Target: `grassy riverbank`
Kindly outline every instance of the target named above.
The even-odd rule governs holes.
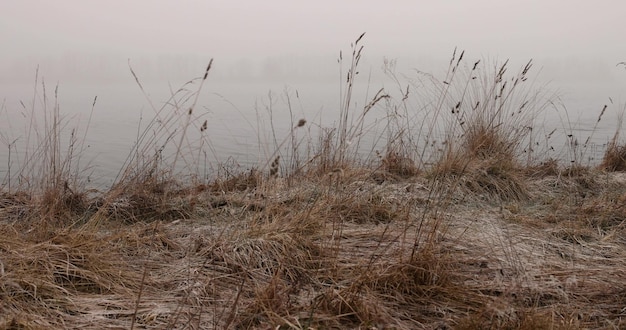
[[[205,125],[192,116],[198,98],[186,97],[191,105],[170,113],[160,111],[139,139],[113,186],[102,192],[83,188],[77,156],[81,150],[72,130],[68,151],[61,148],[62,127],[56,106],[42,135],[32,139],[38,147],[5,180],[0,197],[0,327],[10,329],[122,328],[343,329],[617,329],[626,327],[626,183],[624,150],[616,134],[601,164],[593,167],[581,161],[587,143],[570,136],[564,152],[571,160],[559,162],[548,156],[554,131],[542,133],[533,120],[551,102],[525,85],[532,62],[509,77],[506,63],[482,69],[479,60],[464,66],[463,54],[454,54],[447,77],[431,81],[431,97],[416,116],[411,84],[397,98],[381,89],[367,106],[354,111],[350,97],[362,49],[356,41],[347,73],[337,127],[321,130],[319,141],[304,141],[313,146],[304,152],[298,132],[311,125],[304,120],[293,120],[293,128],[257,168],[235,173],[223,171],[208,179],[190,174],[211,144]],[[386,147],[364,160],[358,150],[368,111],[377,105],[387,109]],[[203,133],[195,146],[184,137],[191,129]],[[208,77],[210,64],[199,85]]]
[[[626,175],[585,168],[559,169],[547,165],[526,170],[519,177],[524,183],[525,198],[504,200],[472,191],[472,185],[447,182],[421,175],[403,178],[385,169],[348,168],[318,176],[299,176],[291,182],[282,178],[262,179],[254,174],[243,174],[228,180],[182,189],[169,185],[147,185],[111,201],[89,201],[71,194],[63,199],[63,212],[54,217],[38,217],[40,205],[23,194],[3,194],[1,199],[2,325],[6,328],[130,328],[246,328],[371,328],[546,329],[623,328],[626,287],[626,226]]]

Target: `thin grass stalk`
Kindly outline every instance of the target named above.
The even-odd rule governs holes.
[[[29,178],[33,173],[31,157],[35,157],[31,154],[36,150],[30,150],[32,138],[36,141],[40,141],[37,125],[35,113],[35,107],[38,95],[39,75],[39,66],[37,66],[35,74],[33,93],[33,96],[30,110],[27,110],[25,105],[21,103],[25,111],[30,111],[30,121],[27,129],[26,140],[26,149],[24,153],[24,167],[20,166],[20,173],[17,177],[24,178]],[[29,171],[28,167],[32,167]]]
[[[441,115],[441,111],[443,110],[443,104],[445,100],[448,96],[450,86],[456,75],[457,70],[452,66],[456,57],[457,48],[455,48],[452,55],[448,69],[444,79],[440,84],[444,85],[439,87],[438,96],[433,111],[433,118],[428,125],[428,129],[426,135],[428,137],[432,137],[434,130]],[[422,149],[419,155],[419,159],[424,159],[426,154],[427,144],[425,144]],[[458,64],[462,58],[463,52],[457,62]]]
[[[352,44],[352,52],[350,68],[346,76],[346,87],[345,94],[343,94],[343,89],[340,89],[340,98],[341,98],[340,111],[339,132],[338,137],[339,141],[337,150],[334,158],[336,163],[343,164],[345,160],[348,144],[348,125],[353,87],[356,76],[358,74],[357,69],[361,56],[362,46],[359,47],[359,42],[366,33],[362,33],[357,39],[356,42]],[[342,73],[341,69],[343,61],[340,52],[340,73]],[[340,82],[340,88],[343,86],[343,82]]]
[[[295,129],[291,129],[291,139],[290,144],[291,148],[291,154],[289,168],[289,176],[290,178],[292,173],[295,173],[296,169],[300,167],[298,155],[299,153],[297,149]],[[287,106],[289,113],[290,127],[294,128],[294,122],[293,111],[291,102],[291,98],[286,88],[284,92],[286,98]],[[297,96],[297,90],[296,93]]]
[[[142,273],[141,281],[140,286],[135,303],[134,309],[131,320],[130,330],[133,330],[136,320],[142,295],[145,285],[145,281],[147,276],[148,270],[147,265],[144,264],[144,269]],[[149,256],[148,254],[148,258],[149,260]]]
[[[273,115],[273,104],[274,102],[272,93],[268,91],[268,104],[265,108],[268,113],[269,117],[269,122],[272,136],[275,150],[276,149],[280,149],[278,147],[278,140],[276,136],[276,132],[274,124]]]
[[[196,92],[190,93],[183,96],[181,105],[177,98],[180,93],[185,91],[184,87],[192,82],[190,81],[177,91],[173,92],[170,85],[171,94],[169,99],[161,108],[157,109],[148,95],[134,70],[129,66],[130,71],[143,94],[155,113],[155,116],[142,131],[138,126],[138,132],[136,141],[116,177],[114,182],[118,184],[132,178],[133,175],[138,175],[140,169],[147,169],[153,173],[157,168],[159,160],[162,152],[178,132],[178,128],[173,127],[176,123],[177,116],[173,115],[163,115],[169,105],[176,109],[180,109],[182,105],[188,101],[193,99],[193,103],[189,109],[193,109],[197,103],[203,82],[205,81],[212,62],[211,60],[204,75],[201,79],[201,83]],[[182,157],[184,161],[185,154],[181,153],[182,144],[186,139],[186,134],[182,134],[179,141],[177,150],[171,165],[171,170],[175,169],[175,162]],[[191,118],[188,110],[183,127],[189,127]],[[218,159],[215,151],[210,144],[207,144],[216,160]],[[152,159],[149,163],[142,163],[145,157]],[[154,148],[154,156],[146,156]],[[204,146],[206,141],[202,140],[202,146]],[[165,140],[159,144],[159,139]]]
[[[238,305],[245,282],[246,282],[244,277],[242,280],[237,292],[237,294],[233,302],[229,315],[227,316],[225,328],[226,329],[230,328],[230,325],[234,322],[237,310],[237,305]]]
[[[362,135],[364,127],[364,119],[366,114],[374,105],[369,106],[371,102],[369,102],[369,90],[371,82],[371,69],[368,75],[368,81],[366,86],[366,90],[364,102],[365,105],[361,114],[358,118],[360,119],[356,125],[352,125],[351,130],[354,130],[354,132],[359,132],[355,134]],[[355,145],[354,149],[356,154],[360,150],[361,140],[362,139],[358,138]],[[379,92],[384,90],[382,87]],[[353,134],[355,133],[351,133],[351,135]],[[351,121],[354,122],[354,120]]]
[[[196,93],[195,98],[193,102],[188,111],[185,124],[183,126],[183,130],[177,148],[172,165],[172,171],[175,171],[177,161],[179,157],[182,148],[182,144],[186,136],[186,132],[190,124],[191,120],[192,113],[198,101],[200,92],[202,89],[202,87],[208,76],[209,71],[211,68],[214,59],[211,59],[205,71],[205,73],[200,83],[200,85]]]

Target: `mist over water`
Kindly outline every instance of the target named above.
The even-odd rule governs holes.
[[[45,73],[40,73],[45,82],[47,103],[44,107],[42,83],[3,84],[2,130],[3,144],[0,150],[0,162],[3,166],[2,175],[6,174],[9,152],[7,143],[13,143],[13,167],[19,166],[17,153],[23,150],[33,108],[38,125],[35,129],[42,133],[45,117],[44,108],[51,109],[57,101],[65,126],[61,135],[67,140],[75,127],[84,147],[81,156],[89,180],[101,186],[110,185],[131,152],[134,144],[153,118],[165,118],[170,112],[179,111],[182,117],[191,102],[181,103],[183,93],[194,93],[199,87],[198,81],[187,85],[181,78],[174,82],[154,80],[139,84],[129,77],[127,82],[82,83],[75,81],[53,85],[45,80]],[[219,168],[219,164],[228,163],[240,170],[263,166],[273,154],[275,147],[290,135],[292,125],[300,119],[306,119],[313,129],[298,131],[298,139],[314,143],[318,141],[319,127],[328,128],[336,126],[339,118],[340,88],[339,79],[310,79],[297,77],[292,84],[277,82],[280,79],[219,77],[220,70],[216,69],[209,76],[199,95],[198,102],[194,110],[194,124],[188,133],[191,140],[199,139],[199,127],[206,119],[208,128],[203,136],[210,147],[194,170],[204,174],[214,174]],[[562,132],[570,131],[576,135],[580,143],[591,137],[588,153],[589,162],[594,163],[600,160],[603,148],[615,132],[619,110],[624,105],[618,86],[626,86],[617,74],[614,81],[551,81],[541,88],[554,95],[555,106],[541,113],[535,124],[547,134],[554,128]],[[371,64],[369,70],[378,72],[360,76],[355,85],[352,107],[357,115],[380,87],[398,98],[399,91],[396,85]],[[364,157],[371,157],[374,150],[383,150],[385,142],[384,127],[387,110],[381,102],[367,116],[368,132],[362,139]],[[568,161],[567,141],[551,141],[556,151],[546,157],[555,157]],[[598,117],[605,104],[609,106],[599,123]],[[410,69],[400,73],[412,78]],[[546,83],[537,79],[534,85],[541,86]],[[180,104],[170,100],[173,94]],[[58,93],[56,102],[54,98],[55,87]],[[442,60],[441,67],[445,67],[446,61]],[[337,72],[340,65],[334,62]],[[214,65],[219,69],[219,61]]]
[[[510,75],[533,58],[532,86],[553,92],[554,107],[546,109],[534,123],[548,134],[554,127],[563,135],[574,134],[580,143],[590,139],[588,162],[596,162],[618,126],[618,116],[626,101],[626,67],[617,63],[626,60],[621,14],[626,8],[622,2],[609,1],[598,4],[559,1],[516,4],[454,1],[427,5],[401,1],[381,8],[373,2],[304,4],[275,0],[263,4],[234,2],[222,3],[192,1],[175,5],[165,1],[136,1],[121,10],[116,5],[66,1],[53,4],[43,1],[6,2],[0,14],[0,38],[7,45],[0,57],[0,179],[20,165],[19,151],[25,149],[29,132],[41,133],[46,119],[44,108],[53,109],[56,101],[65,125],[61,133],[67,142],[74,127],[83,146],[81,158],[88,166],[89,179],[102,185],[110,185],[141,133],[157,115],[159,120],[175,110],[184,114],[189,102],[172,103],[170,96],[196,92],[200,81],[185,86],[185,82],[202,76],[211,57],[215,61],[193,110],[196,123],[189,129],[189,142],[204,138],[211,148],[193,165],[203,173],[220,170],[217,164],[227,162],[243,169],[265,164],[299,119],[307,119],[306,129],[296,130],[298,139],[316,144],[320,128],[333,127],[339,122],[340,93],[349,64],[350,44],[364,31],[363,54],[350,106],[357,115],[380,88],[400,99],[403,88],[428,73],[443,80],[453,49],[466,50],[467,63],[480,59],[489,66],[510,59]],[[364,157],[385,146],[384,124],[389,110],[382,101],[367,114],[367,133],[362,140]],[[569,161],[568,140],[550,140],[556,150],[545,155]],[[395,60],[400,86],[383,72],[384,61]],[[418,87],[413,104],[417,111],[425,98]],[[207,129],[200,134],[199,127],[206,119]],[[601,120],[597,120],[604,106],[608,106]],[[139,79],[139,85],[131,73],[131,67]],[[343,67],[337,62],[341,50]],[[31,115],[39,124],[32,126]],[[187,91],[177,92],[183,86]]]

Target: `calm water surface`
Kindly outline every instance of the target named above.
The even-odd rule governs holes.
[[[298,131],[299,139],[317,141],[319,127],[331,127],[338,121],[339,95],[339,83],[327,82],[304,83],[293,85],[274,83],[214,82],[209,79],[205,82],[194,111],[195,124],[188,131],[190,145],[204,136],[208,152],[197,157],[202,160],[194,165],[206,173],[217,169],[216,164],[229,161],[243,169],[264,164],[273,154],[274,146],[281,143],[288,137],[293,120],[306,119],[309,125]],[[143,94],[138,85],[132,82],[121,84],[59,84],[57,100],[61,114],[67,124],[63,129],[63,139],[67,140],[73,128],[78,127],[76,133],[83,145],[82,161],[90,164],[87,172],[90,180],[101,186],[110,185],[130,152],[139,134],[155,116],[155,109],[165,108],[158,117],[164,120],[177,111],[184,115],[192,101],[185,105],[166,103],[172,94],[168,82],[152,83],[144,85],[147,96]],[[586,157],[596,163],[601,156],[602,148],[615,132],[617,125],[618,111],[626,100],[626,79],[622,81],[582,83],[555,82],[549,87],[559,92],[561,105],[554,109],[548,109],[538,120],[538,126],[543,126],[546,134],[554,127],[561,133],[572,131],[581,143],[590,137],[591,146]],[[14,169],[20,165],[20,154],[25,148],[29,127],[34,127],[28,120],[34,108],[37,125],[34,129],[40,133],[46,119],[44,105],[51,109],[54,105],[54,85],[46,86],[47,103],[43,101],[42,87],[38,86],[33,106],[34,84],[0,84],[0,179],[5,181],[10,166]],[[369,145],[363,150],[382,149],[380,145],[372,147],[376,138],[382,135],[384,125],[372,124],[384,119],[386,110],[381,106],[368,113],[369,136],[363,139]],[[359,110],[382,84],[370,83],[371,87],[357,86],[353,100]],[[562,158],[572,157],[563,151],[567,141],[550,141],[556,150],[552,156]],[[605,103],[608,107],[601,121],[596,122]],[[201,134],[199,128],[206,119],[207,129]],[[180,92],[177,97],[181,103],[187,94]],[[191,92],[197,90],[198,84],[188,86]],[[173,91],[182,85],[171,83]],[[179,138],[174,138],[170,145],[176,145]]]

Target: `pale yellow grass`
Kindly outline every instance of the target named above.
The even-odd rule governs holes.
[[[17,206],[6,201],[2,209],[0,294],[2,298],[0,324],[4,328],[130,328],[260,328],[387,328],[406,329],[429,328],[509,328],[513,329],[550,328],[621,328],[626,311],[626,267],[625,214],[612,196],[626,196],[625,175],[594,172],[587,179],[609,183],[589,189],[574,178],[551,176],[530,181],[531,200],[499,202],[486,196],[448,187],[442,195],[436,183],[420,177],[383,182],[369,170],[342,171],[341,177],[304,178],[296,185],[276,177],[259,183],[256,189],[237,190],[224,194],[206,190],[194,193],[198,201],[191,217],[172,220],[129,223],[113,219],[98,226],[63,227],[48,235],[37,234],[37,222],[19,223],[10,219]],[[599,222],[610,215],[612,222]]]

